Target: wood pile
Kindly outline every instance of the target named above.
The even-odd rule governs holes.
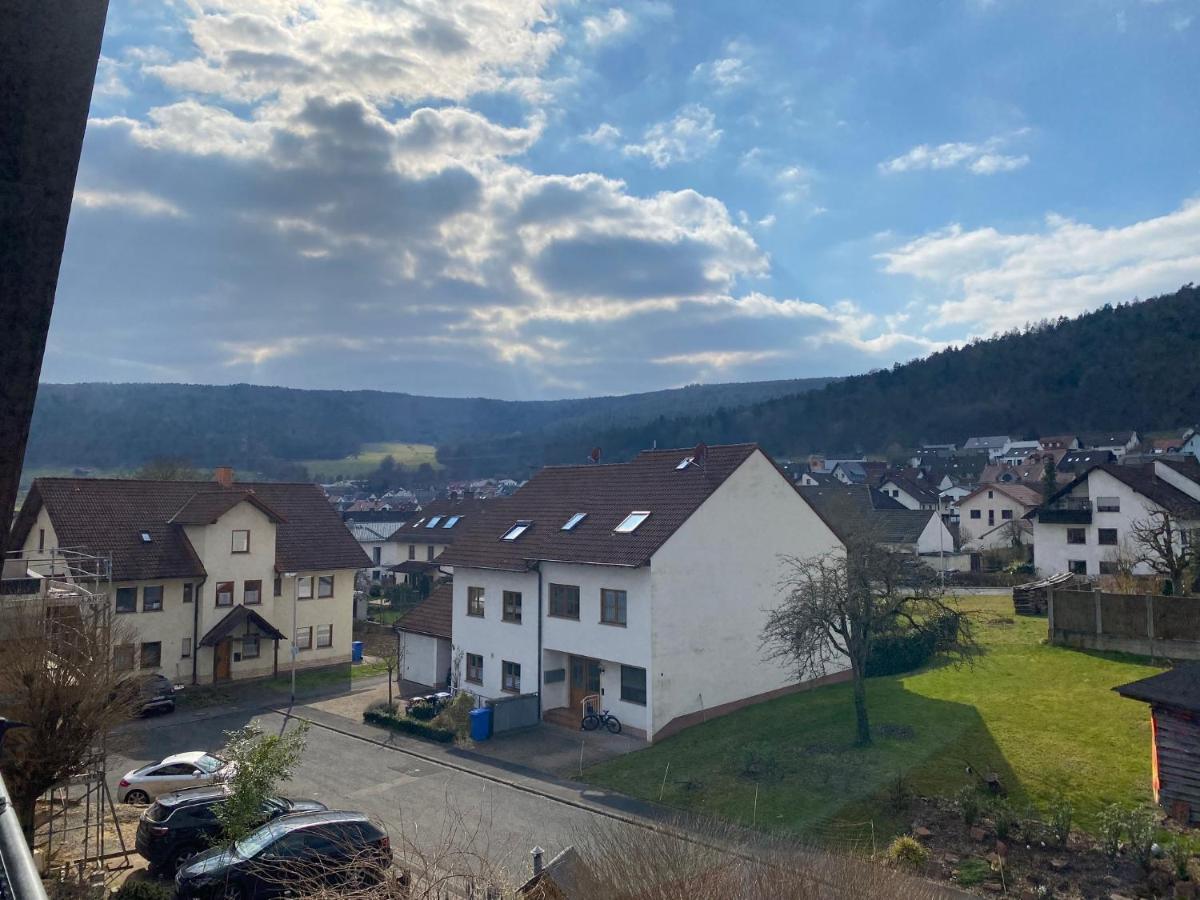
[[[1086,578],[1070,573],[1059,573],[1042,579],[1013,587],[1014,612],[1019,615],[1046,615],[1050,590],[1088,590],[1090,584]]]

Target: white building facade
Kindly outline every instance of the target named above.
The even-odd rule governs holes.
[[[540,692],[543,714],[557,711],[578,722],[584,697],[594,696],[630,730],[649,739],[672,733],[705,715],[714,715],[794,687],[793,672],[778,663],[764,661],[759,639],[769,609],[780,604],[781,555],[811,556],[840,548],[840,540],[769,458],[755,446],[708,448],[706,463],[683,465],[687,451],[647,451],[632,463],[591,467],[560,467],[544,470],[512,497],[508,524],[532,523],[528,547],[519,547],[524,534],[511,541],[522,565],[484,566],[499,559],[487,544],[503,541],[503,528],[457,545],[446,553],[454,562],[453,631],[455,649],[463,652],[462,686],[486,698]],[[597,480],[604,481],[606,496],[623,498],[586,509]],[[621,532],[621,525],[631,513],[649,513],[636,528]],[[579,542],[564,525],[581,512]],[[831,665],[828,675],[837,677],[847,665]]]

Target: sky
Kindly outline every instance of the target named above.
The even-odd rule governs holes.
[[[44,381],[251,383],[523,399],[626,393],[687,384],[855,374],[1024,324],[1172,291],[1200,275],[1199,4],[1196,0],[753,0],[731,3],[642,0],[111,0],[44,368]]]

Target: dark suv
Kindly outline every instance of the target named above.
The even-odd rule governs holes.
[[[215,897],[248,900],[289,895],[300,896],[329,889],[374,884],[388,877],[393,859],[388,835],[361,812],[326,811],[281,816],[231,846],[212,849],[186,862],[175,876],[176,897],[185,900]]]
[[[223,784],[209,787],[202,787],[161,795],[141,816],[136,836],[136,849],[148,862],[151,869],[172,874],[188,859],[211,848],[221,831],[214,809],[226,798],[229,788]],[[268,800],[261,819],[264,823],[292,813],[321,811],[327,807],[314,800],[291,800],[277,797]]]
[[[174,684],[163,674],[148,674],[129,678],[125,684],[130,692],[131,704],[134,711],[141,715],[159,712],[172,712],[175,708]]]

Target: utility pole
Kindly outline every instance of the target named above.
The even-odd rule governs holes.
[[[293,605],[292,630],[290,642],[291,652],[291,684],[289,709],[295,706],[296,692],[296,662],[298,651],[296,644],[296,636],[298,629],[298,572],[287,572],[284,577],[293,579]]]

